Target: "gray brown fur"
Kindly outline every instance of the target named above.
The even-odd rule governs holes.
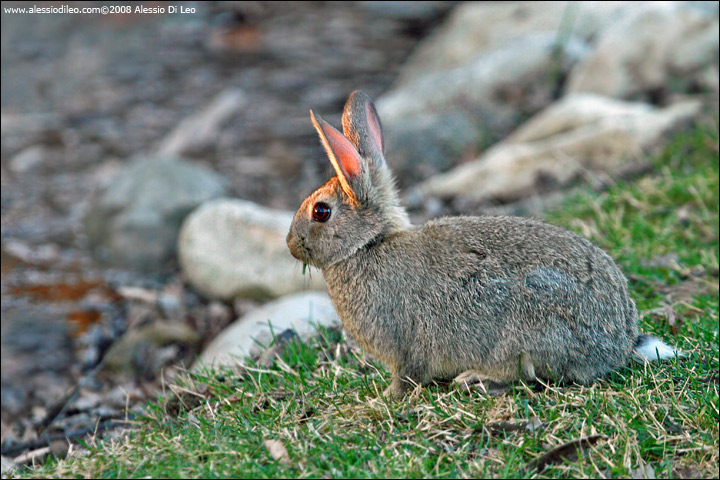
[[[302,204],[295,217],[287,239],[291,253],[301,261],[322,268],[331,298],[345,327],[367,351],[387,364],[394,375],[388,393],[399,396],[415,383],[424,384],[436,379],[448,379],[471,369],[496,382],[541,378],[587,383],[627,364],[639,337],[636,307],[629,294],[625,276],[607,254],[582,237],[557,227],[532,220],[513,217],[447,217],[411,227],[384,159],[382,136],[367,126],[377,115],[368,96],[356,91],[349,99],[343,116],[344,134],[362,156],[362,174],[347,180],[354,192],[363,192],[354,199],[345,194],[337,175],[309,196]],[[314,204],[322,200],[332,207],[331,219],[325,223],[315,222],[310,215]],[[317,122],[320,135],[327,126],[320,118]]]

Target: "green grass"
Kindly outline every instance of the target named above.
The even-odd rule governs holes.
[[[611,254],[630,278],[631,290],[641,312],[641,328],[685,350],[688,358],[651,365],[633,364],[590,386],[548,386],[544,390],[521,385],[494,397],[473,390],[467,393],[448,384],[419,388],[401,401],[388,401],[380,394],[390,381],[388,371],[345,342],[338,331],[326,331],[306,344],[291,344],[273,369],[256,368],[191,375],[182,386],[174,386],[177,395],[150,405],[145,418],[122,438],[89,445],[90,454],[53,461],[18,474],[29,477],[366,477],[626,477],[650,467],[658,478],[718,477],[718,128],[716,122],[677,137],[654,162],[653,174],[614,186],[601,194],[582,189],[549,215],[548,221],[582,233]],[[570,445],[569,456],[552,455],[540,470],[533,467],[550,449],[589,436],[580,452]],[[266,440],[280,441],[288,455],[271,456]]]

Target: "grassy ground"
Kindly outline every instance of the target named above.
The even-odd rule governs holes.
[[[361,352],[347,346],[338,332],[326,331],[310,344],[291,344],[272,370],[252,366],[241,372],[212,372],[195,376],[183,386],[175,387],[178,397],[149,406],[148,417],[122,439],[90,445],[89,456],[55,461],[21,474],[25,476],[124,477],[552,477],[718,477],[718,127],[716,122],[680,136],[656,159],[653,173],[635,181],[615,185],[602,194],[581,190],[548,216],[548,221],[580,232],[609,252],[629,276],[633,296],[641,312],[641,327],[688,352],[687,358],[650,365],[634,364],[589,387],[549,385],[543,388],[520,385],[502,394],[489,396],[477,390],[466,392],[447,384],[420,388],[401,401],[389,401],[380,396],[390,377],[381,365],[366,361]]]

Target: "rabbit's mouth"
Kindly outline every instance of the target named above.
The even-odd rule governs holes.
[[[308,264],[314,266],[314,262],[312,260],[310,256],[310,250],[306,247],[305,243],[301,237],[294,235],[288,235],[287,240],[287,244],[289,248],[291,255],[295,258],[300,261],[304,264]]]

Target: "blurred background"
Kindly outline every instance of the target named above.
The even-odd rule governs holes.
[[[359,88],[374,98],[385,129],[387,157],[415,223],[446,214],[507,213],[539,217],[577,183],[599,188],[649,169],[648,156],[664,146],[672,134],[704,118],[718,118],[718,2],[146,2],[144,12],[131,2],[2,2],[2,166],[2,454],[11,456],[52,443],[53,439],[111,428],[130,409],[157,394],[162,382],[199,358],[209,364],[229,353],[254,354],[250,336],[259,335],[270,318],[282,332],[292,316],[314,309],[314,322],[337,324],[318,271],[307,277],[287,250],[284,240],[292,215],[303,199],[333,174],[307,115],[311,108],[337,127],[347,95]],[[66,8],[109,8],[106,13],[68,13]],[[235,337],[215,338],[231,323]],[[49,9],[47,13],[21,12],[34,6]]]

